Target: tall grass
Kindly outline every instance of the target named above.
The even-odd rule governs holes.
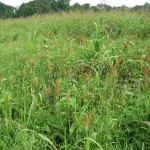
[[[99,149],[103,150],[140,149],[146,150],[150,149],[150,16],[142,14],[130,13],[100,13],[85,13],[78,15],[76,13],[66,14],[49,15],[24,19],[7,20],[1,21],[0,30],[0,108],[0,149],[28,150],[29,149],[66,149],[64,150],[77,149],[94,150]]]

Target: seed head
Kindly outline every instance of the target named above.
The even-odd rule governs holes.
[[[144,68],[144,75],[148,76],[147,75],[149,74],[149,70],[147,65],[145,63]]]
[[[94,67],[95,61],[96,60],[92,59],[90,61],[91,66]]]
[[[70,91],[68,90],[67,94],[66,92],[66,97],[67,101],[70,101]]]
[[[81,72],[84,73],[85,67],[85,65],[83,64],[81,64]]]
[[[89,128],[89,118],[87,113],[84,113],[83,119],[83,123],[84,123],[86,129],[88,130]]]
[[[32,83],[37,86],[39,81],[38,77],[36,76],[34,76],[32,80]]]
[[[117,69],[114,67],[113,66],[110,70],[111,75],[112,74],[116,74],[117,73]]]
[[[90,116],[90,124],[93,124],[94,123],[95,115],[95,109],[93,109]]]
[[[51,93],[51,92],[50,88],[49,88],[44,85],[43,88],[43,93],[46,97],[50,97]]]
[[[26,53],[24,56],[24,60],[28,60],[30,58],[29,54]]]
[[[52,70],[52,63],[49,61],[48,60],[47,67],[50,73]]]
[[[147,47],[147,53],[150,53],[150,44],[148,44]]]
[[[71,39],[69,38],[67,38],[67,42],[70,43]]]
[[[150,86],[150,77],[148,77],[148,83]]]
[[[145,58],[146,62],[149,62],[150,60],[150,54],[146,54]]]
[[[55,92],[57,95],[59,92],[60,88],[61,80],[57,79],[56,81]]]
[[[76,120],[76,112],[73,112],[72,117],[73,122],[77,121]]]

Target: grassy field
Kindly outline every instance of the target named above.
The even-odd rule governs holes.
[[[0,20],[0,150],[46,150],[50,149],[55,150],[150,150],[150,14],[126,13],[85,13],[81,14],[77,13],[63,14],[59,14],[40,16],[36,16],[24,19],[4,20]]]

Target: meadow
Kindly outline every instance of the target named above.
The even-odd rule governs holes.
[[[78,12],[69,14],[63,13],[59,14],[35,16],[28,18],[12,19],[0,20],[0,150],[46,150],[50,149],[55,150],[146,150],[150,149],[150,14],[122,12],[98,13],[86,12],[88,13],[79,13]]]

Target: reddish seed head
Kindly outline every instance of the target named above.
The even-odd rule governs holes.
[[[148,44],[147,47],[147,52],[150,53],[150,44]]]
[[[118,70],[114,67],[113,66],[110,70],[111,75],[112,74],[115,74],[117,71]]]
[[[90,62],[90,63],[93,68],[95,63],[94,59],[91,59]]]
[[[86,81],[88,81],[90,77],[89,78],[89,74],[86,74]]]
[[[83,73],[85,69],[85,65],[83,64],[81,64],[81,69],[82,73]]]
[[[146,62],[149,62],[150,60],[150,55],[148,54],[146,54],[145,58]]]
[[[150,86],[150,77],[148,77],[148,83]]]
[[[149,74],[149,70],[146,64],[144,66],[144,75],[148,75]]]
[[[55,93],[58,94],[59,93],[61,81],[57,79],[56,82]]]

